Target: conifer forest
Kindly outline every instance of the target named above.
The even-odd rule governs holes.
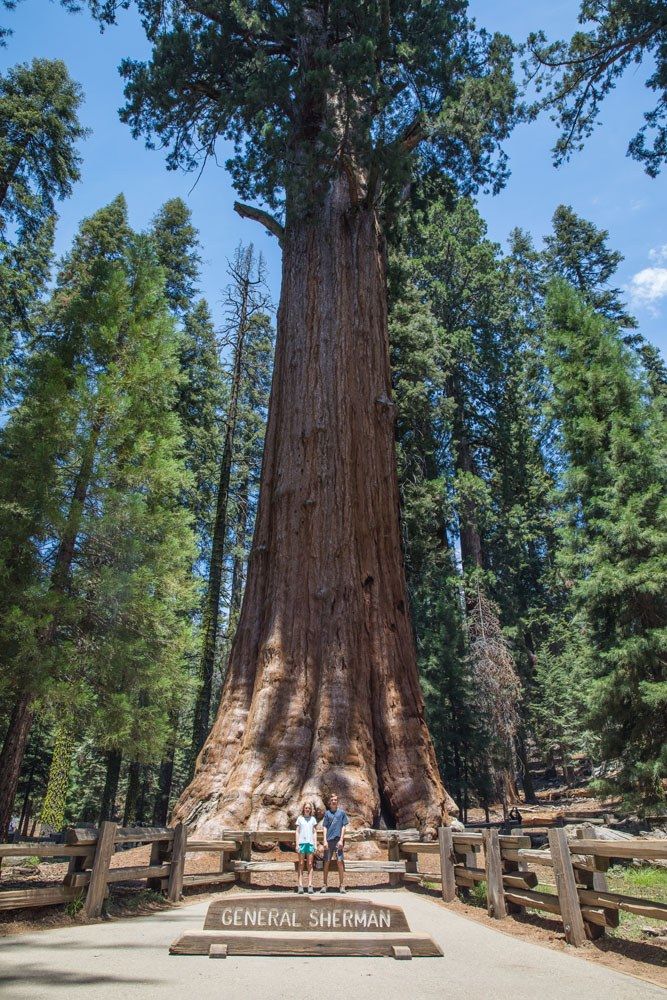
[[[474,19],[465,0],[123,0],[58,0],[64,19],[93,19],[106,35],[138,13],[149,55],[121,62],[124,129],[153,148],[154,171],[210,171],[217,156],[234,186],[240,239],[232,256],[214,261],[219,292],[214,302],[201,293],[205,249],[186,198],[169,197],[141,229],[123,191],[80,218],[63,253],[55,241],[63,204],[76,205],[88,138],[83,89],[62,60],[12,61],[12,22],[23,0],[2,0],[0,85],[0,840],[113,818],[129,826],[184,821],[206,836],[227,827],[292,825],[304,799],[341,788],[353,822],[434,831],[444,817],[535,804],[540,774],[585,772],[592,795],[613,797],[639,816],[667,812],[667,365],[633,312],[614,235],[554,196],[549,229],[512,228],[499,243],[490,236],[480,193],[503,190],[513,168],[504,148],[513,130],[552,116],[555,179],[609,123],[604,110],[628,72],[646,84],[634,134],[623,137],[634,172],[662,185],[667,154],[667,14],[661,0],[583,0],[569,38],[491,34]],[[271,274],[259,244],[268,234],[282,252],[282,275]]]

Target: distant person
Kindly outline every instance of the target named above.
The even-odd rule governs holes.
[[[339,875],[340,891],[343,895],[346,891],[344,883],[345,870],[344,861],[344,848],[345,828],[349,823],[348,815],[338,807],[338,798],[337,794],[331,794],[329,801],[329,807],[324,815],[323,822],[325,833],[326,845],[324,855],[324,869],[322,893],[327,893],[328,872],[330,863],[335,857]]]
[[[317,820],[313,813],[313,806],[309,801],[303,804],[302,812],[296,820],[296,840],[298,859],[298,882],[297,893],[304,894],[303,875],[304,861],[307,866],[308,878],[308,893],[313,895],[313,862],[316,849],[316,832]]]

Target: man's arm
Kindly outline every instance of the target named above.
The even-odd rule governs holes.
[[[342,850],[344,849],[345,829],[349,822],[349,820],[346,813],[344,813],[344,818],[342,824],[341,834],[337,846]]]

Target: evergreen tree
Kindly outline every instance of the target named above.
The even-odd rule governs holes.
[[[597,228],[594,224],[577,216],[570,206],[560,205],[554,213],[552,221],[553,231],[545,238],[544,266],[548,275],[561,277],[568,281],[596,310],[625,327],[636,327],[636,319],[627,313],[620,289],[608,285],[623,259],[622,254],[607,247],[608,232]]]
[[[190,211],[181,198],[167,200],[153,219],[150,233],[154,242],[158,260],[164,271],[165,277],[165,292],[170,308],[175,316],[181,318],[192,308],[198,288],[201,264],[199,237],[197,230],[192,224]]]
[[[189,488],[183,498],[183,504],[194,520],[197,548],[193,569],[197,577],[203,578],[209,561],[216,492],[216,482],[223,428],[224,395],[225,389],[216,336],[207,302],[196,299],[201,263],[199,236],[191,220],[191,213],[181,198],[166,201],[154,219],[150,232],[165,274],[167,299],[179,331],[179,363],[181,375],[176,405],[184,436],[186,466],[191,475]],[[170,729],[165,758],[161,761],[157,777],[153,816],[155,824],[166,824],[174,772],[174,759],[182,740],[178,732],[190,723],[190,703],[183,704],[175,692],[170,715]],[[128,795],[134,792],[138,778],[135,767],[130,774],[132,780]],[[196,608],[194,625],[201,619],[201,608]],[[191,669],[194,676],[197,667],[192,662]]]
[[[70,78],[63,62],[36,59],[29,65],[18,65],[0,77],[0,402],[10,386],[9,363],[16,348],[26,337],[35,335],[38,321],[35,312],[49,276],[53,238],[55,202],[68,196],[79,177],[80,158],[76,146],[86,133],[79,123],[78,113],[82,98],[81,90]]]
[[[396,428],[404,552],[412,618],[416,635],[419,670],[429,723],[441,771],[465,821],[471,787],[478,787],[481,759],[481,732],[475,721],[471,680],[465,659],[460,577],[457,573],[452,545],[453,501],[453,471],[447,443],[451,433],[451,404],[445,393],[450,361],[440,331],[429,308],[417,292],[413,265],[403,249],[393,255],[390,271],[390,333],[392,376],[396,406]]]
[[[59,721],[44,818],[54,823],[63,818],[66,773],[82,716],[113,754],[126,745],[147,757],[163,744],[165,700],[178,685],[183,662],[184,620],[191,555],[188,520],[180,504],[180,493],[188,484],[181,456],[180,424],[175,410],[178,342],[163,296],[163,276],[148,242],[135,238],[127,226],[125,202],[120,198],[84,223],[71,253],[63,262],[49,312],[50,321],[31,364],[34,371],[25,399],[7,426],[3,488],[11,488],[22,475],[14,503],[20,505],[5,541],[6,571],[14,585],[3,618],[6,647],[12,658],[19,716],[11,720],[2,754],[9,785],[16,775],[36,704]],[[41,462],[26,476],[21,459],[37,450]],[[54,423],[50,436],[42,431]]]
[[[565,282],[551,285],[547,306],[546,330],[547,358],[553,386],[552,404],[568,462],[562,492],[568,519],[564,565],[572,581],[572,598],[590,637],[583,654],[589,677],[588,724],[599,733],[602,758],[618,761],[617,783],[644,805],[661,800],[667,741],[665,702],[667,688],[664,649],[667,620],[667,577],[665,573],[665,415],[646,399],[633,359],[623,344],[616,327],[594,312]]]
[[[556,165],[566,161],[574,150],[581,149],[598,124],[601,105],[627,70],[645,61],[650,68],[645,81],[646,88],[658,94],[655,106],[644,114],[644,123],[629,145],[627,153],[644,164],[647,174],[657,176],[667,155],[667,129],[665,125],[665,80],[667,72],[665,49],[667,18],[662,0],[611,0],[581,0],[579,22],[586,29],[575,32],[569,42],[548,43],[543,31],[530,34],[527,44],[529,54],[524,67],[540,93],[546,91],[532,107],[533,116],[544,108],[552,109],[552,118],[559,124],[560,134],[553,151]]]

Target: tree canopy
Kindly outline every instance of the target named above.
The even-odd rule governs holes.
[[[552,117],[559,127],[560,134],[553,151],[555,164],[559,165],[568,159],[574,151],[581,149],[598,124],[603,102],[614,89],[623,75],[633,67],[646,66],[645,87],[656,95],[655,105],[643,115],[645,121],[627,147],[629,155],[641,162],[649,175],[656,178],[667,158],[667,14],[663,0],[582,0],[578,17],[583,30],[575,32],[569,41],[548,42],[544,32],[532,33],[528,39],[525,66],[528,78],[536,84],[538,92],[547,91],[533,105],[534,114],[545,108],[552,109]]]
[[[423,142],[423,160],[448,174],[463,189],[471,191],[484,184],[497,189],[507,176],[506,158],[500,147],[515,118],[515,89],[512,79],[513,46],[508,37],[477,30],[462,0],[449,0],[421,5],[406,0],[393,4],[362,5],[346,0],[318,3],[291,0],[287,3],[180,0],[136,0],[153,51],[149,62],[125,60],[120,68],[126,80],[127,103],[121,114],[134,133],[169,148],[168,166],[191,169],[215,154],[217,138],[232,140],[236,150],[227,163],[240,196],[280,207],[287,192],[315,197],[333,168],[353,173],[362,168],[369,179],[360,196],[376,200],[383,180],[403,185],[409,174],[405,158]],[[118,4],[91,1],[91,11],[104,24],[116,20]]]

